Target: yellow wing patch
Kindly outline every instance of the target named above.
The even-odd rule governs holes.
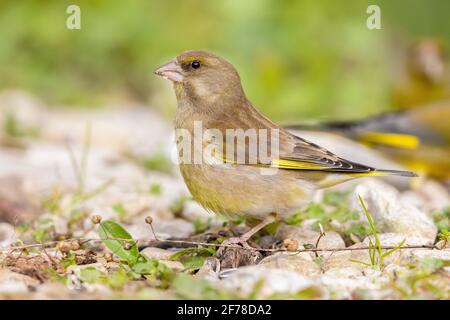
[[[311,163],[303,161],[290,160],[286,159],[274,159],[271,164],[270,166],[273,167],[283,169],[288,169],[309,170],[323,170],[327,168],[323,165]]]
[[[417,136],[405,134],[389,133],[368,131],[360,134],[358,138],[360,141],[371,144],[376,143],[374,144],[379,144],[406,149],[415,149],[420,145],[420,140]]]

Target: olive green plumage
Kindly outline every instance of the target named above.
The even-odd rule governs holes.
[[[187,186],[195,200],[211,211],[233,217],[241,215],[262,220],[274,212],[281,219],[309,202],[313,194],[317,189],[333,185],[359,176],[394,174],[414,177],[414,173],[399,171],[379,170],[340,158],[329,151],[290,133],[277,125],[258,111],[245,96],[238,73],[230,63],[215,55],[201,51],[189,51],[181,54],[172,61],[156,70],[155,73],[169,79],[173,82],[178,104],[175,122],[175,129],[186,129],[193,134],[195,121],[202,121],[204,129],[217,129],[225,135],[226,129],[279,129],[279,157],[263,161],[259,157],[257,163],[239,164],[228,156],[224,156],[221,163],[180,164],[181,173]],[[261,173],[262,166],[277,169],[275,174],[266,175]],[[224,154],[229,142],[224,140]],[[193,141],[191,147],[196,148]]]

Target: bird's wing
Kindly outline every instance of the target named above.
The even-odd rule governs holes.
[[[409,176],[416,176],[413,173],[393,170],[380,170],[341,158],[329,151],[311,142],[297,136],[276,125],[267,118],[260,114],[252,107],[243,110],[247,110],[231,120],[224,118],[208,122],[208,128],[218,128],[223,131],[231,123],[237,128],[247,128],[268,129],[267,133],[273,134],[272,129],[278,129],[278,152],[275,156],[270,152],[273,146],[271,137],[267,137],[265,143],[258,137],[257,150],[251,148],[250,143],[250,139],[240,144],[236,144],[236,140],[232,139],[227,139],[226,134],[222,134],[223,148],[219,154],[219,160],[227,163],[265,167],[271,167],[288,170],[320,171],[325,172],[342,173],[362,175],[374,175],[395,174]],[[260,155],[260,149],[261,142],[267,144],[266,152],[271,154]],[[245,155],[245,160],[239,159],[240,155]]]
[[[271,166],[282,169],[303,170],[325,171],[330,172],[355,173],[367,173],[376,172],[375,168],[353,162],[339,157],[328,150],[302,138],[296,136],[289,133],[283,133],[280,142],[281,146],[279,159],[272,159]]]
[[[284,130],[280,130],[279,155],[269,157],[269,161],[260,159],[258,154],[258,163],[245,163],[245,165],[252,165],[260,167],[271,167],[286,170],[318,171],[323,172],[349,174],[353,174],[356,176],[370,176],[391,174],[407,176],[416,176],[413,172],[390,170],[380,170],[375,168],[350,161],[339,157],[328,150],[302,138],[296,136]],[[234,159],[223,157],[225,163],[241,164]]]

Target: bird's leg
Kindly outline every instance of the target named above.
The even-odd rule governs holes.
[[[276,220],[276,218],[274,215],[270,215],[267,217],[262,221],[253,227],[248,231],[242,235],[238,237],[233,237],[226,240],[222,243],[223,247],[222,245],[216,253],[220,256],[224,249],[226,245],[241,244],[242,244],[244,248],[253,249],[247,242],[252,236],[269,224],[270,224]]]
[[[274,215],[270,215],[267,217],[262,221],[253,227],[248,231],[239,237],[238,238],[242,240],[240,241],[246,242],[255,234],[266,226],[270,224],[275,221],[275,217]]]

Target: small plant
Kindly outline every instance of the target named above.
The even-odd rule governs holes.
[[[124,221],[126,219],[127,215],[128,214],[126,209],[124,207],[122,203],[116,203],[112,205],[112,209],[117,215],[120,221]]]
[[[301,223],[304,219],[301,212],[297,212],[289,216],[285,219],[284,223],[288,225],[297,225]]]
[[[184,299],[222,299],[229,298],[225,294],[220,292],[216,287],[212,286],[210,282],[205,279],[199,278],[195,278],[189,275],[181,273],[182,274],[177,274],[172,283],[172,287],[178,297]]]
[[[20,121],[15,114],[10,112],[5,114],[3,124],[3,132],[4,136],[8,139],[15,140],[26,138],[32,138],[38,136],[38,131],[34,128],[30,128],[26,126],[22,123]]]
[[[443,247],[446,247],[447,244],[450,243],[450,232],[448,230],[444,229],[438,235],[438,239],[441,241],[443,241]]]
[[[410,265],[408,270],[399,274],[392,286],[403,299],[439,299],[448,300],[450,293],[447,286],[447,276],[442,270],[450,265],[450,261],[431,258],[425,258],[425,259]]]
[[[125,261],[131,266],[136,264],[139,256],[139,252],[136,243],[132,238],[130,234],[120,225],[110,220],[105,220],[100,223],[98,231],[100,238],[107,248],[120,258]]]
[[[375,268],[379,268],[380,271],[383,267],[383,262],[385,258],[402,247],[406,241],[405,239],[392,249],[385,252],[383,252],[382,246],[380,241],[378,235],[373,218],[369,212],[362,198],[358,195],[359,200],[364,212],[368,222],[370,230],[372,234],[373,240],[369,236],[369,253],[370,263],[365,262],[358,260],[351,259],[351,261]]]
[[[198,218],[196,218],[193,223],[194,229],[194,234],[199,234],[206,231],[211,225],[211,218],[209,218],[206,220]]]
[[[435,211],[432,214],[433,219],[439,231],[445,230],[449,230],[450,228],[450,206],[446,207],[441,210]]]
[[[216,253],[216,247],[207,247],[205,248],[188,248],[180,251],[174,254],[170,258],[170,260],[176,260],[182,262],[185,268],[189,270],[194,270],[198,269],[203,266],[204,262],[207,257],[214,256]]]
[[[163,192],[161,184],[154,182],[156,183],[152,183],[149,188],[149,192],[154,195],[159,195]]]
[[[355,211],[349,208],[346,199],[348,196],[348,192],[342,192],[334,191],[332,192],[326,192],[322,203],[311,203],[306,209],[295,213],[289,216],[284,222],[289,225],[297,225],[306,220],[311,219],[315,220],[314,227],[318,232],[320,223],[326,230],[333,229],[330,223],[334,220],[342,223],[350,221],[357,221],[360,215]]]
[[[125,154],[130,160],[134,161],[137,165],[146,170],[151,171],[158,171],[164,173],[171,173],[173,168],[172,163],[165,153],[160,151],[152,155],[147,157],[138,156],[130,153]]]
[[[106,247],[127,264],[121,264],[121,266],[127,273],[128,277],[138,279],[144,276],[148,279],[162,280],[164,286],[167,286],[169,281],[173,278],[174,274],[172,270],[162,263],[155,259],[148,258],[139,252],[136,241],[132,239],[131,235],[120,225],[113,221],[109,220],[104,220],[99,225],[99,234],[100,238]],[[123,279],[123,275],[117,279],[119,279]]]
[[[186,203],[190,198],[186,196],[182,196],[178,198],[170,205],[170,211],[177,217],[181,216],[183,210]]]

